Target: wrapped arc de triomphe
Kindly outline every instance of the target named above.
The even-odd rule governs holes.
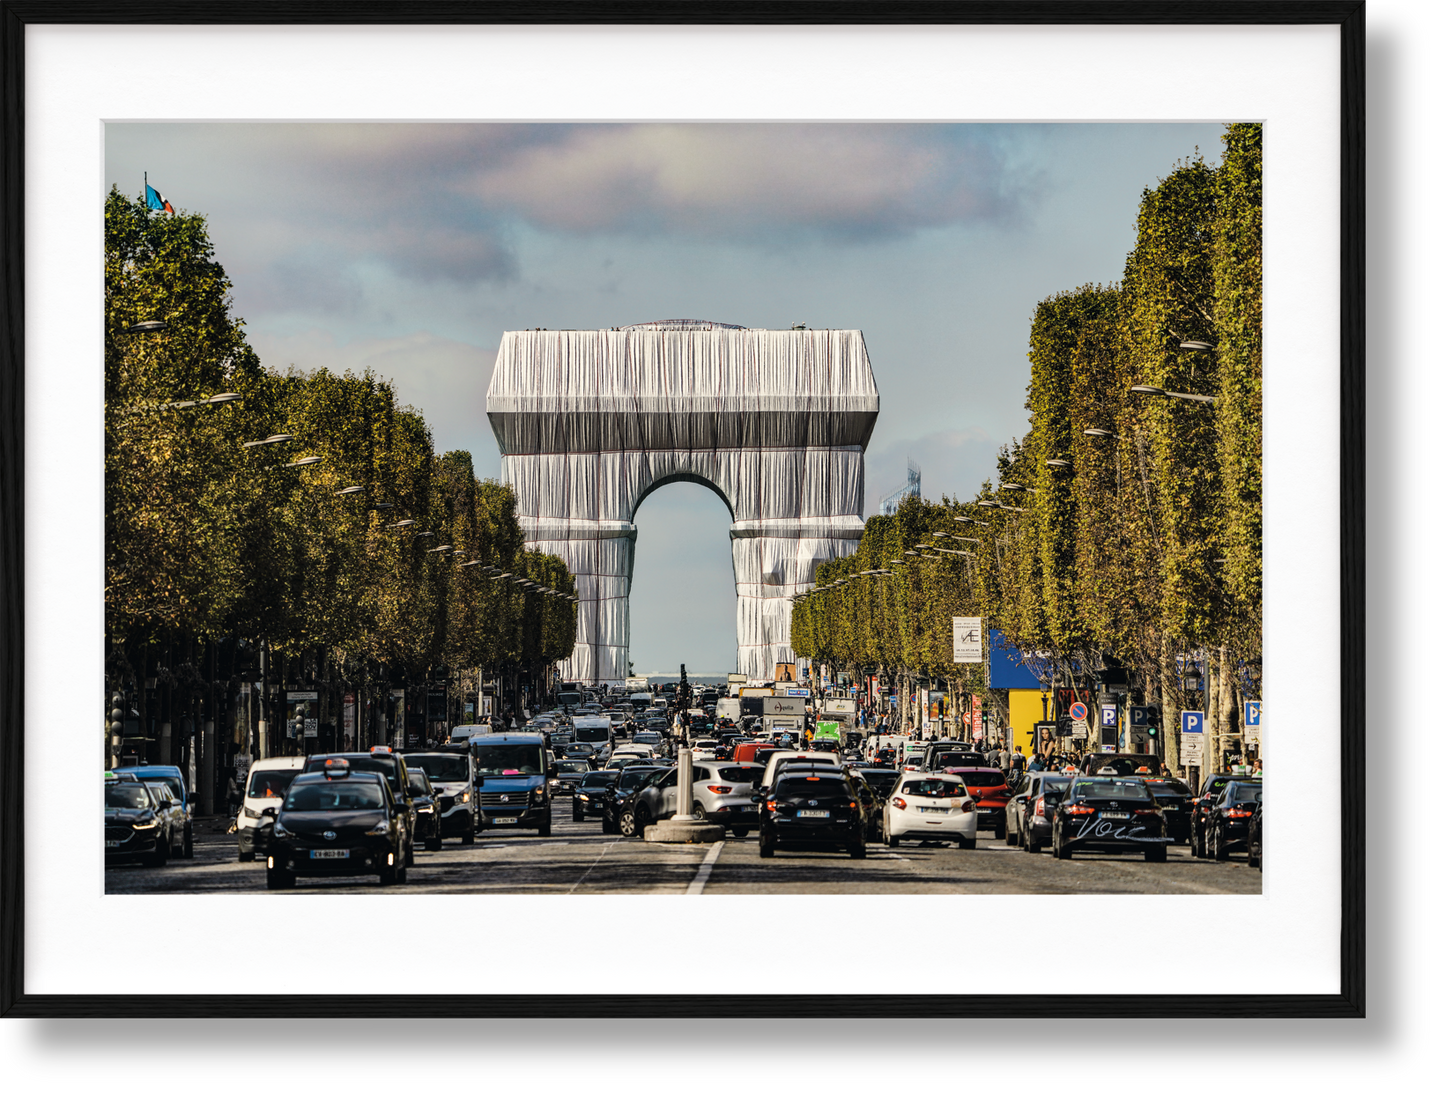
[[[705,484],[717,493],[729,508],[737,605],[738,671],[754,678],[772,677],[775,663],[794,660],[789,642],[791,596],[812,586],[818,564],[854,551],[863,531],[864,454],[880,405],[862,334],[855,330],[764,330],[695,321],[670,321],[603,330],[505,332],[487,395],[487,414],[501,451],[504,480],[514,488],[527,547],[559,555],[576,575],[579,603],[577,645],[562,677],[593,684],[621,683],[627,673],[635,511],[652,490],[679,480]]]

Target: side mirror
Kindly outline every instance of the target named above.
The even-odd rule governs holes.
[[[764,797],[761,793],[756,793],[751,796],[751,801],[755,803],[760,803],[764,801]]]
[[[274,819],[277,815],[277,809],[274,807],[266,807],[261,812],[261,817],[270,817]]]

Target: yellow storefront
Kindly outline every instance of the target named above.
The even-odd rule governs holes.
[[[1034,722],[1044,721],[1044,694],[1036,688],[1032,689],[1012,689],[1008,691],[1009,702],[1008,706],[1009,724],[1012,728],[1012,740],[1014,747],[1022,750],[1025,756],[1031,755]]]

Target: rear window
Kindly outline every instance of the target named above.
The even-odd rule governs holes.
[[[938,767],[963,767],[976,765],[984,759],[980,754],[960,752],[942,752],[934,755],[934,764]]]
[[[562,772],[586,772],[590,770],[587,761],[573,761],[563,760],[558,763],[558,770]]]
[[[105,806],[109,808],[122,809],[147,809],[151,807],[151,801],[145,789],[138,784],[108,784],[105,789]]]
[[[968,791],[964,785],[952,781],[938,780],[912,780],[904,783],[901,788],[901,794],[935,798],[964,797]]]
[[[731,782],[743,782],[756,783],[760,782],[763,772],[762,768],[738,767],[719,768],[717,778]]]
[[[382,809],[385,804],[381,786],[371,781],[329,780],[324,783],[313,783],[291,788],[286,799],[284,809],[292,812],[366,810]]]
[[[248,785],[247,796],[255,798],[282,798],[297,774],[295,769],[253,771]]]
[[[865,782],[875,790],[889,790],[897,779],[898,773],[893,770],[871,770],[860,773]]]
[[[624,770],[618,780],[618,786],[620,790],[629,791],[635,789],[640,786],[657,773],[658,769],[638,766]]]
[[[996,771],[987,771],[985,772],[968,772],[958,773],[959,777],[969,786],[976,787],[993,787],[1005,785],[1006,780],[1002,772]]]
[[[1232,802],[1260,802],[1262,791],[1262,784],[1255,784],[1237,783],[1232,793]]]
[[[466,782],[470,777],[469,757],[457,754],[451,755],[409,755],[404,758],[408,769],[419,769],[425,772],[431,780],[439,782]]]
[[[1147,783],[1152,792],[1156,794],[1192,796],[1191,792],[1187,785],[1179,780],[1149,780]]]
[[[777,786],[776,793],[781,796],[790,795],[814,794],[834,796],[847,795],[847,788],[841,779],[827,776],[805,777],[791,776],[780,781]]]
[[[374,758],[370,756],[354,757],[347,756],[347,762],[351,771],[374,772],[383,776],[395,795],[398,791],[395,761],[388,756]],[[325,757],[314,757],[307,764],[307,772],[324,771]]]
[[[610,771],[606,772],[594,772],[584,776],[579,786],[585,789],[599,789],[609,786],[615,782],[617,773]]]
[[[1111,779],[1090,779],[1076,780],[1075,794],[1090,797],[1104,797],[1118,799],[1149,799],[1149,793],[1141,781],[1133,780]]]

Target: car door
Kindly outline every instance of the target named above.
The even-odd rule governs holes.
[[[678,773],[677,769],[671,769],[653,784],[651,789],[655,792],[656,811],[652,816],[659,818],[672,817],[677,811],[677,785]]]

